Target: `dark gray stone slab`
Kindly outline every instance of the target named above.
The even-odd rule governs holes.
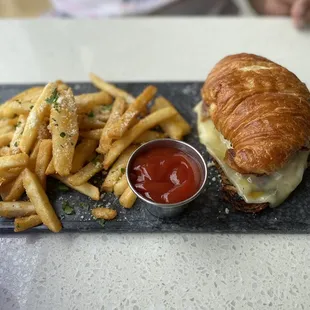
[[[231,209],[230,205],[224,202],[221,197],[219,177],[216,167],[209,167],[208,172],[208,180],[207,185],[202,195],[190,204],[188,210],[179,217],[171,219],[159,219],[153,216],[146,210],[143,202],[138,201],[131,210],[126,210],[121,207],[113,194],[106,194],[99,202],[95,202],[83,195],[71,190],[64,192],[57,189],[60,183],[52,178],[48,180],[47,189],[48,195],[59,216],[62,218],[63,232],[72,231],[132,232],[233,232],[246,233],[253,232],[257,233],[268,232],[293,233],[310,233],[310,172],[306,171],[303,182],[286,201],[279,208],[266,210],[258,215],[252,215],[235,212]],[[194,105],[200,100],[200,91],[201,83],[168,83],[151,83],[158,87],[159,95],[163,95],[173,102],[184,117],[189,121],[193,128],[192,132],[185,140],[200,150],[207,162],[209,157],[205,149],[199,142],[196,129],[196,116],[193,110]],[[106,223],[104,227],[90,217],[90,209],[98,206],[110,206],[118,210],[118,219]],[[32,85],[2,85],[0,89],[1,102]],[[137,96],[147,83],[123,83],[118,85]],[[72,86],[76,94],[95,91],[94,87],[88,83],[73,83]],[[13,222],[0,217],[0,233],[13,232]],[[64,215],[62,209],[63,201],[68,201],[75,209],[76,215]],[[40,226],[28,232],[44,232],[48,231],[45,226]],[[97,185],[101,185],[102,179],[99,175],[94,181]],[[230,213],[225,212],[226,207]]]

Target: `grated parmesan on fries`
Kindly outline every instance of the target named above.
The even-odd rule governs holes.
[[[98,92],[86,94],[74,94],[72,89],[61,81],[50,82],[44,87],[34,87],[24,91],[5,102],[0,108],[0,194],[3,200],[0,204],[0,216],[14,219],[15,233],[43,224],[55,233],[62,229],[61,222],[49,200],[46,190],[46,179],[51,176],[62,182],[64,187],[73,189],[95,200],[99,200],[107,192],[114,192],[122,207],[129,209],[134,205],[137,196],[129,189],[125,173],[129,157],[140,145],[146,142],[166,137],[181,139],[190,132],[190,126],[167,99],[158,97],[154,106],[148,111],[147,104],[156,96],[157,88],[149,85],[136,97],[91,73],[90,77],[93,84],[100,89]],[[97,219],[112,220],[117,217],[117,211],[106,207],[92,209],[92,215]],[[92,185],[89,181],[97,173],[104,175],[104,183]],[[73,210],[70,206],[65,206],[65,214],[72,214]],[[25,190],[29,201],[19,201]],[[157,131],[159,125],[162,131]]]

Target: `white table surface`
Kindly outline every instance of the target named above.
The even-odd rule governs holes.
[[[310,309],[310,239],[308,235],[177,234],[89,234],[10,235],[0,237],[0,309],[175,309]],[[166,81],[203,80],[211,68],[223,55],[239,52],[251,52],[261,54],[279,62],[295,72],[304,81],[310,86],[309,54],[310,50],[310,33],[295,30],[288,19],[211,19],[205,18],[185,19],[136,19],[101,21],[0,21],[1,46],[0,51],[0,83],[43,82],[60,78],[69,81],[86,81],[88,72],[93,71],[107,79],[121,81]]]

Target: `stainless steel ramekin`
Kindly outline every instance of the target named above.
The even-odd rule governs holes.
[[[131,156],[128,163],[126,171],[127,180],[130,187],[137,196],[146,203],[146,207],[150,213],[156,216],[161,218],[177,216],[185,210],[190,202],[199,196],[205,185],[207,177],[207,169],[206,164],[203,158],[199,152],[195,148],[188,144],[182,141],[171,139],[158,139],[144,144],[137,149]],[[194,195],[183,201],[176,203],[165,204],[152,201],[146,198],[136,191],[129,177],[129,172],[131,171],[132,165],[136,157],[140,154],[155,147],[170,147],[178,149],[182,151],[192,157],[196,162],[198,166],[201,173],[201,182],[200,187]]]

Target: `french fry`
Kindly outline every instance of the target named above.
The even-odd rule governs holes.
[[[125,150],[114,164],[107,175],[102,185],[102,190],[106,191],[107,192],[112,192],[115,185],[120,179],[125,172],[128,161],[131,155],[138,147],[134,145],[131,145]]]
[[[0,127],[0,135],[2,135],[10,132],[14,132],[15,128],[16,127],[9,125],[5,125],[7,126]]]
[[[136,139],[135,139],[134,143],[140,144],[155,140],[165,138],[166,136],[166,134],[159,132],[151,130],[147,130],[149,131],[146,131],[140,136]]]
[[[7,183],[3,185],[4,184],[1,184],[0,189],[0,195],[2,200],[4,201],[6,196],[7,196],[11,189],[14,183],[14,179],[13,181]]]
[[[0,117],[6,117],[10,118],[14,116],[15,114],[19,115],[20,114],[28,114],[30,110],[31,105],[33,106],[36,102],[41,94],[44,88],[42,87],[32,87],[34,88],[27,89],[10,99],[5,102],[0,109]]]
[[[17,122],[15,131],[10,144],[11,152],[13,154],[21,153],[20,152],[19,145],[22,134],[23,133],[26,122],[27,117],[24,115],[20,115]]]
[[[0,156],[5,156],[12,155],[11,152],[11,151],[10,147],[6,146],[5,147],[1,147],[0,150]]]
[[[0,157],[0,170],[2,169],[6,169],[18,167],[24,167],[27,165],[29,158],[27,154],[20,153],[20,154],[11,155],[5,156]]]
[[[88,131],[81,131],[80,134],[81,137],[90,139],[95,140],[100,140],[100,138],[102,134],[103,129],[99,128],[101,129],[95,129]]]
[[[119,119],[119,120],[112,125],[108,131],[108,136],[113,139],[117,139],[121,138],[124,134],[132,125],[138,115],[145,109],[147,105],[153,98],[157,92],[157,88],[153,86],[147,86],[143,91],[136,99],[132,104],[130,104],[128,108],[125,112]]]
[[[3,197],[3,200],[7,202],[10,201],[15,201],[19,199],[21,199],[20,198],[24,192],[23,179],[24,175],[24,171],[22,172],[21,172],[13,183],[11,188],[7,194]]]
[[[16,218],[14,221],[14,232],[21,232],[26,230],[37,226],[42,224],[42,220],[41,220],[40,216],[36,215],[32,215],[23,217],[20,218]]]
[[[103,169],[102,160],[103,162],[103,157],[99,155],[76,173],[67,178],[68,182],[74,186],[78,186],[83,184],[87,182],[90,179],[97,173]]]
[[[36,161],[35,169],[35,173],[39,179],[43,188],[46,189],[46,176],[45,172],[51,160],[52,156],[52,142],[50,139],[46,139],[41,141]]]
[[[11,132],[1,135],[0,136],[0,147],[7,146],[9,145],[12,139],[14,134],[13,132]]]
[[[128,184],[126,174],[124,174],[121,178],[115,185],[113,190],[116,197],[117,195],[117,197],[121,196],[128,186]]]
[[[31,153],[29,158],[28,167],[30,170],[34,172],[37,158],[39,151],[41,141],[37,141],[37,143],[36,143],[34,148]]]
[[[166,120],[159,124],[163,131],[168,134],[169,137],[175,139],[180,140],[186,135],[190,132],[191,128],[190,126],[184,118],[177,112],[177,115],[167,120]],[[164,108],[170,107],[174,109],[177,111],[174,107],[168,100],[163,97],[160,97],[156,99],[154,104],[151,109],[151,113]]]
[[[123,151],[136,139],[144,132],[154,127],[160,123],[176,115],[176,112],[173,108],[169,107],[167,108],[161,109],[157,111],[152,113],[143,119],[139,121],[136,125],[126,132],[124,136],[120,139],[116,141],[112,144],[111,148],[105,157],[104,162],[104,169],[108,169]]]
[[[58,175],[52,175],[52,177],[56,178],[69,187],[87,196],[94,200],[98,201],[100,198],[100,194],[99,189],[95,186],[89,183],[85,183],[79,186],[74,186],[68,182],[68,177],[62,177]]]
[[[48,128],[49,122],[49,118],[45,118],[42,122],[39,128],[38,133],[38,140],[51,139],[51,134]]]
[[[105,127],[103,128],[100,139],[99,146],[97,149],[97,152],[102,154],[106,154],[108,151],[112,143],[112,139],[108,136],[108,132],[109,132],[111,127],[118,121],[125,111],[127,105],[125,101],[121,98],[119,96],[114,102],[110,116],[107,122]]]
[[[39,128],[45,117],[50,107],[48,102],[52,102],[55,98],[55,94],[56,84],[54,83],[48,83],[45,87],[29,114],[26,123],[23,133],[21,137],[19,147],[22,152],[28,154],[35,142],[38,136],[38,132]]]
[[[72,162],[74,154],[75,146],[77,142],[79,129],[78,128],[76,108],[75,100],[71,88],[67,90],[60,90],[57,102],[52,105],[50,117],[50,124],[52,133],[53,155],[53,161],[56,172],[60,175],[63,176],[69,175],[72,167]]]
[[[75,150],[74,156],[73,159],[71,173],[75,173],[80,170],[91,156],[95,150],[97,145],[97,141],[93,140],[85,139],[83,139],[80,144],[78,144]]]
[[[129,186],[128,186],[121,196],[119,200],[119,201],[121,205],[122,206],[127,209],[132,208],[137,198],[137,197],[134,192],[133,192]]]
[[[113,209],[101,207],[97,208],[95,208],[91,210],[92,215],[97,219],[113,220],[117,215],[117,211]]]
[[[18,118],[16,117],[12,118],[6,119],[1,119],[0,122],[0,127],[13,126],[15,126],[17,124],[18,120]]]
[[[26,102],[22,103],[21,101],[13,101],[11,102],[7,102],[7,103],[3,105],[3,109],[0,110],[0,117],[12,117],[15,115],[28,115],[31,109],[32,106],[33,108],[34,103]]]
[[[80,130],[85,130],[83,131],[94,129],[101,129],[105,126],[106,122],[105,120],[98,119],[98,116],[90,117],[87,115],[83,114],[78,116],[78,122]]]
[[[22,217],[36,214],[36,212],[35,208],[31,202],[19,201],[15,201],[17,202],[0,202],[0,215],[1,217],[10,218]]]
[[[51,175],[56,173],[53,160],[53,157],[52,157],[48,166],[45,172],[46,175]]]
[[[5,169],[1,169],[0,172],[0,183],[1,187],[9,183],[14,181],[19,175],[23,168],[16,167],[18,168]]]
[[[135,98],[124,90],[118,88],[114,85],[106,82],[96,75],[92,73],[89,74],[91,82],[96,86],[96,87],[104,91],[105,91],[115,98],[120,97],[122,98],[129,104],[133,103],[135,100]]]
[[[38,214],[42,221],[51,231],[55,232],[59,232],[62,228],[61,224],[55,212],[55,211],[51,205],[45,192],[39,181],[38,177],[28,169],[25,169],[23,181],[24,187],[26,191],[27,195],[34,206],[37,214]]]
[[[113,97],[106,92],[105,91],[101,91],[101,92],[82,94],[82,95],[75,96],[75,99],[77,107],[77,112],[78,114],[90,112],[95,106],[102,105],[109,105],[113,103]]]

